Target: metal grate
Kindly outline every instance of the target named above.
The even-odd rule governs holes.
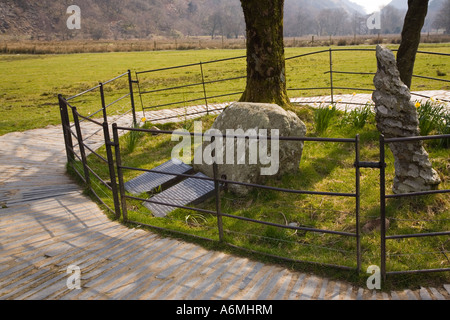
[[[193,178],[188,178],[168,189],[152,197],[151,200],[164,203],[178,205],[182,206],[203,201],[214,193],[214,182],[209,180],[204,180]],[[176,207],[163,205],[147,202],[142,205],[151,210],[155,217],[165,217],[167,214],[176,209]],[[201,173],[196,173],[193,177],[208,177]]]
[[[125,189],[132,194],[137,195],[142,193],[151,191],[160,186],[164,187],[171,183],[175,183],[178,179],[177,175],[173,175],[151,172],[145,172],[145,173],[129,181],[124,184]],[[177,174],[186,174],[194,169],[190,166],[181,162],[175,162],[170,160],[152,170],[158,171]]]

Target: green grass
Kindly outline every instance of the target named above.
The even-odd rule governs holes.
[[[234,57],[245,55],[245,50],[204,50],[186,51],[128,52],[94,53],[49,55],[0,55],[0,89],[0,135],[10,132],[19,131],[59,124],[60,120],[57,104],[57,93],[69,97],[125,72],[129,69],[133,72],[195,63]],[[329,53],[324,53],[288,60],[286,66],[288,88],[293,89],[330,86],[330,77],[325,72],[329,70]],[[144,74],[139,75],[142,90],[154,90],[189,83],[199,83],[201,79],[199,65],[180,69]],[[333,67],[335,71],[348,71],[375,72],[376,66],[374,52],[341,51],[333,53]],[[145,95],[143,101],[145,107],[174,102],[182,102],[174,107],[203,103],[203,100],[191,103],[185,102],[203,96],[203,87],[200,85],[186,88]],[[225,62],[203,65],[205,81],[212,81],[223,78],[245,76],[245,58]],[[450,80],[449,62],[447,58],[431,55],[426,56],[419,54],[415,66],[415,74],[436,77],[437,71],[447,75],[438,78]],[[334,86],[339,87],[372,88],[372,76],[361,76],[345,74],[334,74]],[[245,79],[206,84],[207,96],[214,96],[227,93],[244,91]],[[87,115],[100,109],[99,91],[94,92],[72,101],[81,114]],[[108,104],[127,93],[127,82],[124,78],[105,86]],[[449,85],[430,80],[414,78],[412,90],[449,89]],[[329,90],[290,90],[288,94],[292,97],[329,94]],[[422,44],[420,50],[450,53],[450,44]],[[323,46],[316,48],[286,48],[286,58],[310,52],[324,50]],[[130,108],[129,100],[125,99],[111,110],[110,113],[119,113]],[[229,97],[211,99],[210,103],[236,100],[240,95]],[[353,92],[348,90],[336,90],[335,94]],[[140,98],[135,99],[140,110]],[[375,48],[360,45],[358,48]],[[345,47],[335,47],[341,49]]]
[[[136,52],[124,53],[105,53],[58,55],[0,55],[0,89],[0,134],[43,127],[60,123],[57,95],[62,93],[66,98],[95,86],[127,71],[143,70],[166,67],[183,64],[242,55],[244,51],[226,50],[200,50],[198,51]],[[86,115],[100,109],[100,102],[99,89],[71,102],[78,107],[80,113]],[[126,77],[105,86],[107,104],[127,93],[128,87]],[[117,108],[110,111],[112,113],[129,110],[130,106],[129,99],[124,99],[124,103],[120,103]],[[167,83],[171,82],[170,78],[181,79],[184,75],[177,74],[166,74]]]
[[[356,239],[332,235],[278,228],[224,217],[223,222],[225,242],[250,251],[245,254],[256,259],[267,259],[296,269],[313,271],[328,276],[347,280],[364,286],[367,278],[365,271],[369,265],[379,265],[380,257],[379,230],[364,231],[361,238],[362,254],[362,272],[359,276],[351,272],[342,272],[338,269],[318,267],[310,264],[298,264],[260,256],[257,252],[302,261],[356,267]],[[221,211],[228,214],[280,224],[294,223],[299,226],[330,230],[350,232],[356,232],[355,203],[354,198],[302,195],[255,189],[248,196],[240,198],[226,191],[221,192]],[[306,142],[299,172],[287,175],[279,180],[269,180],[267,185],[293,189],[351,193],[355,191],[354,149],[353,144],[317,142]],[[450,219],[450,198],[447,194],[426,197],[396,200],[389,200],[387,204],[387,216],[391,222],[387,234],[404,234],[447,230]],[[388,240],[387,247],[388,256],[387,265],[388,270],[408,270],[449,267],[450,240],[446,237],[400,240]],[[140,223],[168,229],[218,241],[217,220],[214,215],[181,209],[174,210],[167,218],[155,218],[139,201],[129,200],[127,204],[129,219]],[[120,138],[123,165],[127,166],[150,169],[170,159],[171,151],[177,142],[170,141],[170,136],[142,134],[139,138],[133,151],[128,150],[126,136]],[[378,136],[373,117],[369,117],[363,129],[356,127],[351,123],[341,121],[344,113],[337,111],[337,116],[333,117],[324,136],[353,138],[358,133],[361,138],[361,161],[378,161]],[[379,194],[378,190],[379,172],[375,169],[361,169],[361,226],[379,217]],[[436,284],[450,280],[448,273],[389,276],[384,289],[408,287],[426,283]],[[434,166],[443,180],[442,189],[450,188],[449,150],[428,142],[426,146]],[[314,109],[304,106],[292,108],[305,121],[310,136],[315,136]],[[387,188],[392,185],[394,176],[393,156],[387,148]],[[89,156],[89,165],[107,179],[107,168],[95,157]],[[160,129],[171,130],[192,125],[188,122],[160,125]],[[193,207],[215,211],[215,200],[213,198]],[[102,187],[97,193],[112,206],[112,201],[107,189]],[[126,182],[142,172],[125,170],[124,174]],[[209,243],[199,242],[215,249],[231,250],[215,242]],[[202,119],[205,131],[212,124],[214,117],[210,116]],[[244,254],[242,250],[235,249],[233,253]],[[192,238],[182,238],[194,242]]]

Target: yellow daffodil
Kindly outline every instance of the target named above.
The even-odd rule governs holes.
[[[422,105],[421,104],[420,102],[416,102],[415,105],[416,108],[418,108]]]
[[[353,92],[352,95],[355,96],[356,94],[356,92]]]
[[[432,97],[429,99],[434,102],[436,100]]]
[[[328,109],[331,110],[333,109],[333,106],[331,105],[329,105]]]
[[[144,117],[140,120],[143,122],[146,122],[147,119]]]

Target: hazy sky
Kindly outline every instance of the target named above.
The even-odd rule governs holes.
[[[392,1],[390,0],[349,0],[351,1],[358,4],[362,6],[366,9],[367,13],[371,13],[380,9],[380,7],[383,7]]]

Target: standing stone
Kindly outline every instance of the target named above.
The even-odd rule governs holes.
[[[411,95],[408,87],[401,81],[395,58],[392,52],[388,49],[378,45],[376,50],[377,62],[377,72],[374,78],[375,91],[372,98],[375,103],[376,120],[378,130],[387,138],[419,136],[418,120],[417,111],[411,99]],[[432,167],[428,155],[423,146],[422,141],[390,143],[389,146],[394,156],[395,162],[395,175],[393,189],[393,193],[406,193],[424,191],[435,189],[441,181],[436,171]]]
[[[261,160],[261,140],[234,138],[225,138],[223,142],[223,153],[222,163],[218,162],[218,177],[240,182],[256,184],[263,184],[267,177],[279,178],[284,174],[298,171],[303,149],[303,141],[279,141],[279,148],[275,148],[274,141],[267,139],[267,154],[271,159],[270,163]],[[209,131],[215,130],[219,133],[228,134],[226,130],[236,133],[236,135],[251,136],[261,135],[262,131],[267,130],[267,136],[271,136],[271,129],[277,130],[279,137],[304,137],[306,133],[306,125],[292,112],[286,110],[275,104],[238,102],[231,105],[222,112],[217,118]],[[227,188],[232,192],[240,196],[246,195],[251,189],[247,186],[229,183]],[[194,162],[194,169],[212,177],[213,169],[211,164]],[[249,150],[250,144],[256,142],[258,151],[257,157],[252,157],[253,152]],[[202,150],[197,149],[196,152],[206,150],[211,143],[207,141],[201,146]],[[240,142],[246,145],[244,153],[240,152],[238,146]],[[269,171],[270,167],[275,169],[274,173],[264,174],[264,170]],[[229,156],[234,162],[226,161]],[[233,146],[233,148],[227,150],[227,146]]]

